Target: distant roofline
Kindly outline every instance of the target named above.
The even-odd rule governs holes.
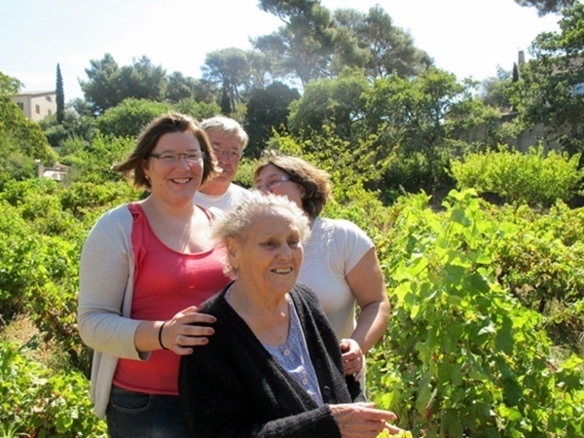
[[[35,91],[21,92],[16,94],[15,96],[40,96],[45,95],[56,94],[56,91],[52,90],[38,90],[40,91]]]

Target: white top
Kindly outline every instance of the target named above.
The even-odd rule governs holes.
[[[207,209],[217,216],[222,214],[231,210],[241,201],[249,195],[249,190],[237,185],[231,183],[227,191],[221,195],[210,195],[197,191],[194,197],[194,203]]]
[[[341,339],[350,337],[356,325],[355,312],[356,299],[353,295],[345,277],[374,245],[365,232],[352,222],[345,220],[323,218],[317,217],[314,222],[310,238],[305,245],[304,259],[299,273],[298,282],[306,284],[315,292],[338,338]]]

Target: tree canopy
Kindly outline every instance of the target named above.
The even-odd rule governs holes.
[[[392,18],[377,4],[367,14],[361,13],[351,9],[335,10],[335,18],[342,27],[349,30],[357,42],[357,46],[365,55],[364,66],[369,77],[373,78],[386,77],[394,73],[401,77],[413,77],[434,63],[427,53],[415,47],[412,37],[402,29],[393,25]]]
[[[272,60],[273,72],[276,77],[297,78],[304,86],[311,80],[337,76],[344,67],[357,67],[366,69],[368,75],[372,78],[388,76],[394,72],[403,77],[411,77],[434,63],[429,55],[415,46],[410,35],[402,29],[393,25],[391,18],[379,5],[372,8],[365,14],[352,9],[342,9],[332,12],[320,5],[320,1],[262,1],[259,8],[280,18],[283,24],[276,32],[252,40],[255,48],[264,53]]]
[[[564,10],[572,7],[578,4],[579,0],[515,0],[516,3],[522,6],[533,7],[537,9],[539,15],[541,16],[552,13],[560,13]]]
[[[564,10],[564,15],[560,21],[560,32],[546,32],[538,35],[532,46],[532,52],[536,57],[528,63],[520,67],[520,80],[515,84],[511,98],[520,116],[521,121],[528,127],[540,124],[544,126],[548,137],[560,142],[568,152],[581,152],[584,147],[584,126],[581,121],[584,113],[584,4],[579,4],[573,8]]]
[[[130,65],[119,67],[111,54],[105,54],[101,60],[90,60],[90,68],[85,70],[88,80],[79,82],[87,103],[94,115],[101,115],[108,109],[114,107],[127,98],[142,99],[157,101],[167,100],[173,102],[192,97],[208,102],[212,100],[213,88],[212,84],[185,77],[180,72],[175,72],[168,77],[164,68],[155,65],[144,55]]]

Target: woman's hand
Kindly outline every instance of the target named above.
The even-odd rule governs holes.
[[[193,347],[205,345],[209,342],[208,337],[214,334],[214,329],[205,325],[206,326],[196,325],[199,323],[207,324],[217,322],[214,316],[198,312],[198,308],[194,305],[178,313],[171,319],[165,322],[159,334],[159,338],[161,342],[161,347],[165,348],[172,351],[178,355],[187,355],[193,352]]]
[[[355,375],[357,381],[361,377],[364,364],[364,355],[358,343],[353,339],[348,338],[340,340],[340,347],[342,354],[342,359],[345,375]]]
[[[390,430],[390,434],[400,429],[387,423],[395,421],[397,417],[393,412],[375,409],[375,403],[352,403],[348,404],[328,405],[336,422],[343,438],[374,438],[386,428]]]

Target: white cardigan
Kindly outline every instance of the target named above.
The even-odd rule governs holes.
[[[131,241],[133,219],[126,203],[107,212],[98,221],[91,230],[84,245],[81,256],[79,281],[80,288],[77,319],[79,332],[83,342],[94,350],[91,374],[91,400],[94,405],[94,411],[98,417],[104,418],[113,378],[119,357],[137,360],[148,360],[150,353],[139,353],[134,344],[134,335],[141,321],[129,319],[132,303],[135,264]]]

